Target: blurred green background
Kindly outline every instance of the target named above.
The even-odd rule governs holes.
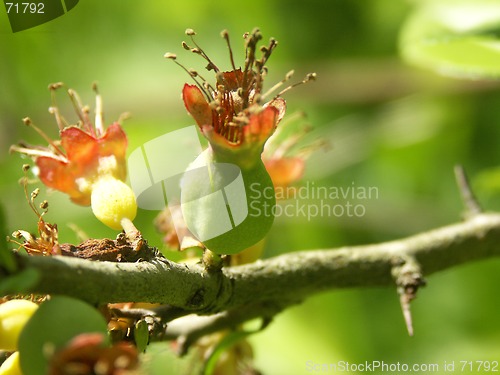
[[[495,170],[500,160],[500,85],[494,82],[453,80],[405,65],[398,56],[398,36],[404,21],[413,10],[414,2],[398,0],[273,0],[238,3],[229,0],[209,1],[152,2],[82,0],[69,14],[36,28],[12,34],[5,12],[0,11],[0,197],[5,209],[8,229],[36,230],[36,217],[30,210],[18,181],[22,176],[20,156],[7,153],[10,145],[22,139],[37,144],[42,140],[20,120],[26,116],[56,139],[57,125],[47,110],[51,103],[47,84],[62,81],[79,92],[84,102],[93,106],[92,82],[98,82],[108,124],[125,111],[133,115],[124,125],[130,139],[129,153],[143,143],[172,130],[192,124],[179,97],[183,83],[190,81],[180,68],[163,58],[165,52],[174,52],[185,65],[201,70],[205,63],[180,47],[187,27],[197,30],[197,41],[220,67],[230,69],[226,47],[219,34],[222,29],[229,30],[237,61],[243,61],[241,35],[259,26],[266,40],[273,35],[280,43],[269,63],[268,88],[294,68],[297,80],[311,70],[318,73],[318,81],[287,93],[288,112],[305,111],[314,130],[308,140],[324,139],[331,147],[319,150],[310,158],[304,180],[320,186],[375,186],[379,197],[350,203],[364,205],[367,213],[361,217],[278,217],[269,239],[265,257],[298,250],[370,243],[395,239],[460,220],[462,206],[453,175],[453,165],[462,163],[472,178],[481,202],[489,210],[500,210]],[[308,374],[306,362],[322,363],[378,361],[389,363],[442,363],[451,361],[500,360],[500,333],[498,289],[500,282],[500,260],[492,259],[432,275],[412,306],[416,335],[410,339],[406,332],[395,288],[334,291],[317,295],[279,315],[267,330],[252,337],[257,367],[267,374]],[[91,237],[116,236],[95,219],[88,208],[72,206],[66,196],[42,189],[51,206],[46,221],[58,223],[61,242],[76,242],[76,234],[66,223],[74,223]],[[165,344],[156,344],[149,372],[160,375],[173,365]],[[161,246],[161,238],[151,223],[157,212],[140,211],[136,224],[153,244]],[[70,101],[61,90],[57,100],[67,120],[75,120]]]

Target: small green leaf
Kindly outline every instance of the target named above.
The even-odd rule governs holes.
[[[438,2],[424,0],[406,22],[402,30],[400,40],[400,48],[401,54],[405,60],[420,67],[429,68],[441,74],[463,78],[500,78],[500,2],[491,0],[446,0]]]
[[[20,363],[24,375],[38,375],[47,373],[49,361],[52,353],[63,347],[72,338],[82,333],[100,333],[107,334],[107,325],[102,315],[93,307],[81,301],[68,297],[56,296],[42,304],[26,325],[21,333],[19,340]]]
[[[134,338],[135,342],[138,352],[143,352],[146,350],[149,340],[149,336],[148,323],[144,320],[140,320],[136,323],[134,331]]]

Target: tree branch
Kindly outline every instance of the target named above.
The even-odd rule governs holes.
[[[93,261],[61,256],[44,257],[40,256],[18,257],[18,273],[27,269],[35,269],[39,274],[39,279],[27,290],[8,290],[12,293],[22,292],[69,295],[95,304],[102,303],[139,301],[166,304],[185,311],[205,315],[221,313],[212,318],[211,324],[194,324],[195,328],[175,328],[185,336],[191,333],[195,338],[200,332],[207,333],[224,327],[234,327],[247,320],[259,317],[269,319],[286,307],[299,302],[311,295],[327,289],[391,285],[398,286],[403,305],[403,297],[411,300],[416,290],[423,282],[423,276],[464,263],[500,255],[500,214],[477,214],[464,222],[444,227],[399,240],[372,245],[345,247],[336,249],[295,252],[245,265],[227,268],[219,272],[208,272],[200,265],[185,265],[158,258],[151,262],[124,263]]]

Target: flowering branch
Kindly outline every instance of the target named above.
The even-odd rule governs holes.
[[[406,293],[400,295],[410,297],[423,282],[423,276],[467,262],[500,255],[500,213],[476,214],[463,222],[433,230],[398,240],[383,243],[326,250],[303,251],[287,254],[245,265],[225,268],[219,272],[207,272],[202,266],[174,263],[162,258],[156,258],[152,261],[132,262],[116,262],[94,261],[62,256],[43,257],[35,256],[17,258],[18,268],[16,273],[29,269],[37,270],[39,278],[28,290],[9,290],[10,293],[23,292],[69,295],[95,304],[116,302],[139,301],[166,304],[189,313],[204,315],[219,314],[194,324],[192,319],[188,325],[173,324],[170,336],[176,332],[190,342],[201,333],[205,334],[225,327],[230,328],[250,319],[258,317],[269,319],[288,306],[298,303],[311,295],[328,289],[395,285]]]

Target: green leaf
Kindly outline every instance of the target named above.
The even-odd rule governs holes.
[[[107,324],[102,315],[93,307],[81,301],[69,297],[57,296],[41,304],[39,308],[26,325],[21,333],[19,340],[20,361],[22,370],[24,375],[38,375],[47,373],[50,354],[65,346],[66,343],[74,337],[82,333],[100,333],[107,334]]]
[[[401,32],[400,41],[400,51],[403,58],[411,64],[430,69],[442,74],[456,77],[477,79],[482,78],[499,79],[500,73],[500,2],[491,0],[446,0],[444,1],[423,1],[406,22]]]
[[[149,340],[149,336],[148,323],[144,320],[140,320],[136,323],[134,331],[134,338],[135,342],[138,352],[143,352],[146,350]]]

